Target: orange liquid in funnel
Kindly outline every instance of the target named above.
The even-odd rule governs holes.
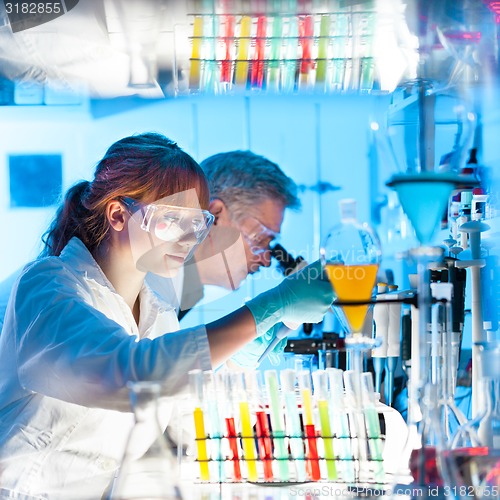
[[[333,287],[337,297],[341,301],[370,301],[372,292],[375,285],[378,268],[378,264],[353,265],[333,264],[326,264],[325,271]],[[361,305],[357,306],[343,306],[342,308],[353,334],[361,331],[363,326],[368,309],[368,305]]]

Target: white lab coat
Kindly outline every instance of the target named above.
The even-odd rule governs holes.
[[[160,302],[146,285],[140,293],[141,309],[140,325],[136,325],[130,309],[114,289],[81,241],[74,237],[59,256],[41,259],[27,266],[13,290],[0,339],[0,498],[99,499],[120,463],[126,440],[133,423],[126,383],[130,380],[161,380],[166,395],[173,395],[187,386],[187,372],[192,369],[211,370],[208,342],[204,326],[162,335],[179,329],[174,309]],[[166,425],[168,415],[163,410],[174,407],[171,399],[165,398],[162,402],[162,424]]]

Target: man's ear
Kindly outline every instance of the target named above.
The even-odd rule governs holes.
[[[217,198],[210,201],[209,207],[209,211],[215,216],[214,225],[219,223],[223,225],[226,221],[229,222],[230,220],[228,209],[224,202]]]
[[[115,200],[110,202],[107,206],[106,211],[106,216],[109,223],[112,228],[117,231],[121,231],[124,229],[127,219],[126,213],[125,209],[121,203]]]

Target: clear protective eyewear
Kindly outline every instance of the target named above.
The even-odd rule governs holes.
[[[260,255],[270,250],[270,244],[275,242],[279,239],[280,233],[272,230],[263,224],[257,219],[253,217],[245,217],[238,225],[242,235],[249,247],[251,252],[255,255]]]
[[[142,213],[141,228],[150,234],[154,234],[159,240],[174,242],[188,235],[193,235],[196,239],[196,245],[200,244],[207,236],[214,221],[214,217],[209,211],[200,209],[153,203],[146,205],[130,198],[122,197],[120,199],[132,215],[138,210]]]

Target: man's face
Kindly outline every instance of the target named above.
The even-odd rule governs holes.
[[[232,223],[241,233],[243,237],[248,273],[252,274],[258,271],[262,266],[269,267],[271,262],[271,256],[269,247],[274,239],[280,232],[284,216],[284,207],[282,203],[271,199],[268,199],[255,205],[248,211],[248,215]]]
[[[240,207],[239,217],[223,202],[219,199],[214,199],[210,205],[210,211],[216,216],[216,220],[207,239],[200,245],[195,254],[198,271],[202,283],[209,285],[215,285],[230,290],[234,290],[240,287],[242,282],[248,275],[257,272],[262,266],[269,267],[271,260],[269,246],[280,231],[284,215],[284,208],[283,204],[272,199],[268,199],[246,208]]]

